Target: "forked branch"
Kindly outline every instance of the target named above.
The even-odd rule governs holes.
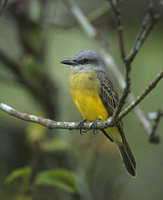
[[[115,120],[118,116],[121,111],[130,92],[131,80],[130,75],[132,64],[133,61],[137,53],[143,44],[145,40],[151,31],[158,20],[162,12],[163,4],[163,2],[160,0],[159,3],[158,9],[154,11],[153,8],[153,1],[150,1],[148,7],[147,12],[143,21],[142,26],[140,32],[137,37],[136,41],[132,49],[131,48],[131,52],[127,57],[126,55],[124,38],[123,33],[122,19],[121,15],[121,11],[119,3],[119,1],[116,1],[116,3],[113,2],[113,0],[109,0],[110,6],[111,6],[114,13],[117,24],[117,31],[119,38],[119,42],[121,54],[122,59],[124,63],[126,71],[125,82],[125,86],[122,95],[120,99],[119,104],[115,110],[114,114],[113,115],[113,120]],[[135,106],[135,102],[134,101],[131,105]],[[148,91],[147,89],[146,92]]]

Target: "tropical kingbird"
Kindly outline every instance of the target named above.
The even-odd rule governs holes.
[[[99,120],[103,121],[107,120],[111,116],[112,116],[115,109],[119,102],[118,94],[110,78],[108,73],[103,59],[97,52],[90,50],[79,51],[72,59],[62,61],[61,64],[71,65],[71,72],[69,76],[69,86],[71,95],[76,106],[78,108],[84,119],[80,124],[81,129],[84,122],[94,122],[94,128]],[[124,135],[122,121],[114,127],[109,127],[101,131],[105,134],[105,136],[115,143],[118,148],[126,168],[129,174],[136,177],[136,163],[132,153]]]

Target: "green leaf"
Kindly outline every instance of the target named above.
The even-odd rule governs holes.
[[[25,180],[23,181],[28,181],[31,176],[32,172],[32,171],[30,167],[22,167],[24,168],[20,168],[13,170],[15,171],[11,171],[13,172],[8,176],[7,177],[5,180],[6,183],[10,183],[19,178],[23,178]]]
[[[58,169],[46,171],[39,173],[36,177],[34,183],[37,185],[44,185],[56,187],[65,191],[69,193],[76,193],[77,191],[77,181],[75,176],[74,173],[73,173],[69,171],[64,169],[58,168]]]

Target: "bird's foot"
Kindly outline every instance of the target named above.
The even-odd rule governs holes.
[[[101,120],[101,118],[98,118],[97,120],[92,123],[91,128],[93,128],[93,134],[95,135],[98,122],[102,121]]]
[[[77,130],[79,130],[81,135],[83,135],[83,132],[85,131],[82,131],[84,124],[87,120],[85,119],[80,122],[79,123],[77,127]]]

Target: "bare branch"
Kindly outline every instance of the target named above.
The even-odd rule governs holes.
[[[117,24],[117,30],[119,38],[120,47],[122,60],[125,62],[126,55],[124,43],[123,29],[122,24],[121,14],[121,10],[119,6],[119,5],[118,1],[116,5],[115,3],[114,5],[113,0],[108,0],[113,11],[114,12]]]
[[[113,2],[113,0],[109,0],[109,2],[111,6],[115,16],[117,23],[117,30],[119,38],[119,42],[120,46],[121,54],[122,59],[125,65],[126,72],[125,81],[125,87],[123,91],[123,93],[120,99],[119,104],[115,110],[114,114],[113,115],[113,121],[117,118],[122,108],[125,103],[127,97],[130,92],[130,84],[131,86],[130,80],[131,62],[127,61],[129,60],[126,61],[126,55],[124,43],[123,29],[121,19],[121,9],[120,9],[118,1],[117,2],[115,5]]]
[[[159,81],[163,78],[163,69],[156,77],[147,87],[136,99],[136,100],[131,103],[126,109],[125,107],[125,110],[121,112],[118,118],[118,121],[125,117],[128,113],[132,111],[144,98],[150,93],[152,89],[154,89]]]
[[[116,118],[117,120],[118,115],[120,114],[121,110],[124,105],[129,93],[130,93],[130,84],[131,86],[130,80],[130,76],[131,66],[130,64],[126,64],[127,68],[126,66],[126,76],[125,78],[126,84],[121,97],[119,103],[114,112],[113,117],[113,122]]]
[[[41,117],[21,112],[13,108],[6,104],[2,103],[0,103],[0,110],[1,110],[15,117],[23,120],[29,122],[37,123],[43,126],[47,127],[51,129],[58,128],[62,129],[66,129],[73,130],[78,128],[79,123],[75,122],[59,122],[49,119],[48,119]],[[97,125],[97,129],[104,129],[110,126],[114,126],[113,122],[111,122],[111,119],[113,118],[109,118],[108,120],[103,122],[99,122]],[[93,123],[85,123],[83,127],[83,129],[89,130],[93,129],[92,124]]]
[[[141,124],[144,128],[145,129],[147,134],[149,135],[151,134],[152,126],[150,122],[147,118],[143,110],[141,109],[139,105],[137,105],[134,110],[135,113],[138,118],[138,120],[139,120]],[[130,102],[136,101],[135,100],[135,98],[131,92],[128,97]]]
[[[147,12],[142,23],[141,29],[140,32],[137,37],[136,40],[135,44],[129,55],[127,59],[130,62],[132,62],[136,55],[139,50],[142,46],[147,37],[152,30],[154,26],[157,22],[161,15],[163,10],[163,1],[161,0],[160,0],[159,7],[155,12],[151,9],[153,9],[153,3],[151,0],[148,7]]]
[[[149,139],[150,142],[153,143],[159,143],[160,141],[159,137],[158,136],[157,134],[156,136],[156,130],[158,126],[161,119],[162,116],[163,118],[163,111],[159,110],[157,111],[159,112],[157,112],[154,124],[152,128],[151,135]]]
[[[125,65],[126,72],[125,81],[126,84],[121,97],[120,100],[119,104],[115,110],[114,114],[113,115],[113,121],[117,118],[130,92],[130,84],[131,86],[130,79],[131,65],[138,51],[143,44],[148,35],[158,20],[160,16],[162,9],[159,8],[159,11],[157,10],[154,15],[154,13],[152,13],[153,4],[151,0],[150,2],[147,13],[143,21],[142,26],[140,33],[137,38],[131,54],[126,58],[126,54],[125,51],[123,33],[122,29],[121,16],[121,12],[118,1],[115,5],[113,2],[113,0],[109,0],[111,6],[115,16],[117,23],[117,30],[119,38],[120,47],[122,59]],[[151,22],[148,26],[149,19],[151,19]],[[161,0],[160,3],[161,5]],[[132,110],[132,105],[131,108]]]

